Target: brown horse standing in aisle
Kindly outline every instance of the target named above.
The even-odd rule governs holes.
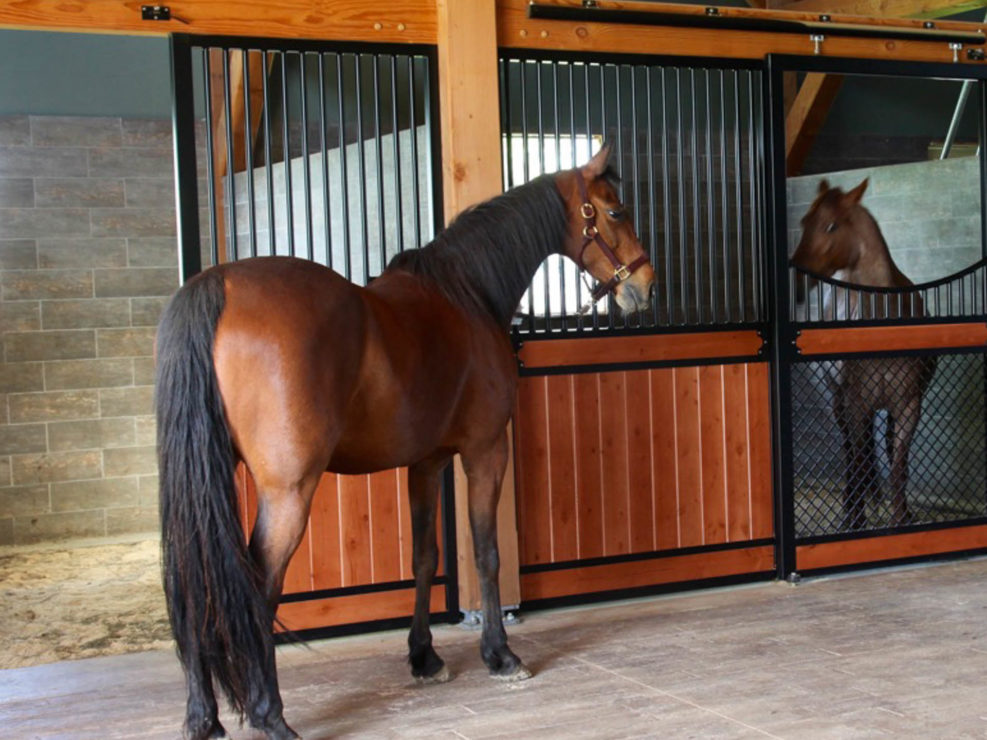
[[[887,410],[886,448],[890,469],[889,483],[892,505],[890,527],[912,522],[907,500],[908,461],[911,444],[921,415],[922,399],[935,371],[935,357],[894,357],[836,361],[832,381],[835,415],[844,447],[845,485],[843,497],[844,519],[842,530],[867,528],[866,500],[879,500],[883,491],[875,453],[874,420],[879,410]],[[802,238],[791,258],[791,264],[817,277],[832,278],[857,286],[906,288],[914,284],[896,265],[875,219],[860,202],[868,184],[867,178],[847,193],[821,180],[816,198],[802,220]],[[831,319],[923,317],[924,311],[921,297],[914,293],[889,296],[889,300],[863,301],[861,291],[840,287],[830,290],[820,318]]]
[[[516,362],[507,333],[510,320],[536,269],[550,253],[564,253],[601,282],[594,299],[612,291],[620,308],[630,313],[650,305],[655,276],[613,187],[606,146],[582,168],[542,177],[464,212],[427,247],[399,255],[370,286],[362,289],[316,263],[274,256],[215,266],[189,281],[168,305],[159,327],[156,390],[165,586],[172,626],[188,685],[186,732],[193,738],[223,737],[213,686],[214,679],[239,712],[270,738],[297,738],[283,718],[271,629],[287,566],[303,535],[317,482],[325,470],[351,475],[408,465],[416,602],[408,643],[411,673],[420,680],[445,681],[450,675],[432,646],[428,618],[429,589],[438,564],[435,530],[440,473],[455,453],[461,454],[468,481],[469,514],[483,602],[482,658],[493,676],[518,680],[531,675],[506,643],[498,587],[496,510],[508,454],[506,427],[516,398]],[[257,487],[258,517],[247,546],[237,513],[233,471],[241,459],[250,471]]]

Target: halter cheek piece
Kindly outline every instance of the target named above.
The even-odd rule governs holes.
[[[596,210],[589,198],[586,184],[581,174],[576,175],[582,201],[579,211],[585,222],[582,232],[584,239],[579,255],[579,264],[582,270],[587,270],[585,259],[585,251],[590,245],[595,243],[610,262],[614,269],[614,274],[607,282],[601,283],[591,290],[591,299],[580,309],[580,313],[586,313],[593,305],[610,292],[614,291],[619,283],[629,278],[640,267],[648,261],[646,256],[642,255],[627,265],[621,263],[614,251],[601,235],[596,225]]]

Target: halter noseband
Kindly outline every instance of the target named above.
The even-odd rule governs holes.
[[[584,257],[586,250],[591,243],[595,243],[614,268],[614,274],[607,282],[599,284],[591,290],[591,300],[580,309],[580,313],[586,313],[593,305],[610,292],[614,291],[619,283],[630,278],[635,271],[648,261],[647,257],[643,254],[628,265],[622,264],[611,247],[603,238],[596,225],[596,210],[589,198],[586,184],[581,173],[577,173],[576,177],[582,201],[579,210],[585,224],[582,231],[584,239],[579,255],[579,264],[582,270],[587,270]]]

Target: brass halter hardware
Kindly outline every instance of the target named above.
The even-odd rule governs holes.
[[[596,225],[596,209],[590,201],[586,185],[581,173],[577,172],[576,176],[582,200],[579,210],[581,216],[586,222],[582,231],[584,239],[579,256],[579,264],[582,270],[587,271],[584,257],[587,247],[595,243],[610,262],[614,269],[613,275],[606,283],[600,283],[591,290],[591,299],[579,310],[580,315],[587,313],[593,305],[610,292],[614,291],[619,283],[630,278],[637,269],[647,262],[647,257],[643,254],[628,265],[622,264],[611,247],[601,235]]]

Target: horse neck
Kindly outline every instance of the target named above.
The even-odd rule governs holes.
[[[858,257],[854,265],[845,268],[842,279],[859,285],[881,287],[901,287],[913,284],[899,269],[893,259],[886,242],[876,221],[865,208],[858,205],[851,221],[857,242]]]

